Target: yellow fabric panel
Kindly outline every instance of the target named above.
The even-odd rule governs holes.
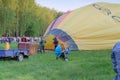
[[[46,39],[45,49],[50,50],[54,50],[54,46],[53,42],[54,36],[52,35],[48,35],[48,37],[47,35],[45,39]],[[67,48],[67,44],[63,42],[57,38],[58,41],[61,46],[62,50],[63,49]]]
[[[45,49],[52,50],[54,49],[53,38],[55,37],[52,35],[50,35],[45,38],[46,40]]]
[[[58,27],[58,29],[61,29],[69,34],[75,42],[80,50],[88,50],[105,49],[111,49],[116,42],[119,41],[120,41],[120,22],[118,20],[120,20],[118,17],[117,20],[116,20],[111,17],[114,16],[120,17],[120,4],[116,4],[100,3],[96,3],[103,8],[100,10],[96,9],[93,5],[89,5],[85,7],[80,8],[76,10],[75,10],[66,17],[61,23]],[[108,15],[105,9],[108,8],[111,12],[112,13]]]

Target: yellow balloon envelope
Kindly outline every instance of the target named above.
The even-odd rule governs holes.
[[[120,41],[120,4],[101,3],[100,3],[95,3],[90,5],[71,11],[70,11],[64,14],[50,24],[50,25],[46,31],[45,36],[53,35],[60,39],[62,42],[67,43],[64,45],[67,45],[72,50],[96,50],[107,49],[111,49],[116,42],[119,41]]]

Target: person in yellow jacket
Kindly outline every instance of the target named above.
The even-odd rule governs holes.
[[[5,50],[9,50],[10,49],[10,45],[9,42],[6,42],[5,45]]]

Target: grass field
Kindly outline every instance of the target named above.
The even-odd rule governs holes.
[[[0,60],[0,80],[113,80],[115,74],[113,70],[110,56],[111,54],[111,50],[101,50],[97,51],[71,51],[71,53],[72,54],[68,55],[69,60],[70,61],[66,62],[60,59],[56,60],[55,57],[54,52],[46,52],[45,54],[41,54],[39,53],[31,56],[27,59],[25,59],[21,62],[17,62],[17,61],[11,59],[9,60]],[[18,45],[14,44],[10,46],[14,48]],[[0,45],[0,47],[2,46],[4,45]]]

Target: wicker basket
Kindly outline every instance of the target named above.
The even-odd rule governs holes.
[[[20,42],[18,45],[18,49],[27,49],[28,50],[30,55],[32,54],[36,54],[37,53],[38,45],[37,43],[24,42]]]

